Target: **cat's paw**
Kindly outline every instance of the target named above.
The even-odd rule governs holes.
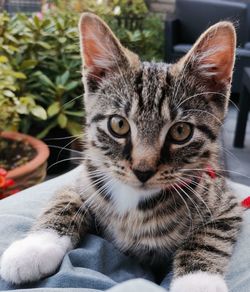
[[[195,273],[191,273],[181,277],[175,279],[172,284],[171,287],[170,292],[228,292],[228,289],[226,284],[224,280],[221,276],[217,274],[213,274],[205,272],[197,272]]]
[[[16,284],[35,281],[40,279],[55,272],[67,251],[72,247],[70,238],[67,236],[60,237],[55,231],[49,230],[31,234],[25,238],[12,243],[6,251],[2,254],[0,265],[0,276],[6,281]]]
[[[140,291],[147,292],[166,292],[166,290],[147,280],[143,279],[131,279],[133,280],[128,280],[115,286],[107,291],[108,292],[136,292]]]

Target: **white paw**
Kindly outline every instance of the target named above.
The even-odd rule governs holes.
[[[228,292],[228,289],[226,284],[224,280],[221,276],[217,274],[213,274],[205,272],[197,272],[195,273],[187,274],[187,275],[177,278],[174,280],[171,286],[170,292]]]
[[[132,279],[134,280],[129,280],[117,285],[110,289],[105,292],[136,292],[140,291],[147,292],[167,292],[164,289],[149,281],[142,279]]]
[[[41,278],[51,274],[57,269],[66,253],[72,246],[70,238],[67,236],[60,237],[55,231],[47,230],[31,234],[25,238],[12,243],[6,251],[2,254],[0,265],[0,276],[6,281],[17,284],[39,280]]]

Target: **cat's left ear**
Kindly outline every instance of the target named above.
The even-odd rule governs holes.
[[[91,13],[83,13],[79,23],[81,53],[83,62],[84,72],[84,76],[87,81],[91,81],[91,84],[97,84],[105,77],[107,73],[118,72],[122,68],[130,66],[137,66],[139,63],[139,58],[135,54],[124,48],[108,26],[108,25],[97,16]]]
[[[193,47],[183,59],[184,63],[183,65],[190,65],[190,68],[203,79],[213,86],[230,86],[232,77],[233,70],[235,59],[236,39],[236,35],[234,26],[230,22],[224,21],[211,26],[208,30],[204,32],[196,42]]]

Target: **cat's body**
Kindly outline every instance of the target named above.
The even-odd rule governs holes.
[[[82,50],[85,66],[84,80],[85,84],[86,132],[83,170],[76,185],[60,191],[34,226],[32,234],[22,241],[14,243],[2,256],[0,275],[5,279],[17,283],[35,280],[54,271],[67,250],[77,245],[81,236],[95,228],[123,252],[148,263],[173,259],[174,279],[171,292],[226,292],[227,288],[221,276],[225,273],[241,222],[241,209],[236,199],[228,190],[218,162],[218,148],[217,138],[227,107],[234,58],[235,40],[234,30],[230,23],[225,22],[213,27],[201,37],[190,53],[175,65],[159,63],[141,63],[137,57],[122,47],[104,23],[95,16],[86,14],[80,22]],[[59,254],[51,266],[43,266],[39,257],[39,244],[49,242],[59,246]],[[34,254],[38,254],[31,265],[26,259],[14,267],[10,263],[11,259],[18,262],[24,255],[24,240],[29,245],[37,235],[38,240],[33,246]],[[42,252],[48,256],[53,252],[51,246]],[[220,47],[214,45],[219,41],[223,42]]]

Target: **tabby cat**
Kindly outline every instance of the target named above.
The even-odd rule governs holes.
[[[228,105],[235,54],[236,39],[234,26],[229,22],[220,22],[210,27],[197,41],[189,52],[175,64],[141,62],[137,55],[123,47],[107,25],[95,15],[87,13],[82,15],[79,26],[82,58],[83,62],[83,80],[85,88],[86,132],[82,173],[75,185],[61,190],[40,217],[27,237],[12,244],[4,253],[1,260],[1,277],[7,281],[18,284],[37,280],[54,272],[60,264],[66,252],[76,247],[82,237],[91,230],[94,220],[102,232],[103,236],[112,242],[121,251],[142,261],[151,264],[171,258],[174,274],[170,292],[226,292],[228,289],[223,279],[241,223],[241,208],[236,199],[227,188],[218,160],[219,145],[217,139]]]

